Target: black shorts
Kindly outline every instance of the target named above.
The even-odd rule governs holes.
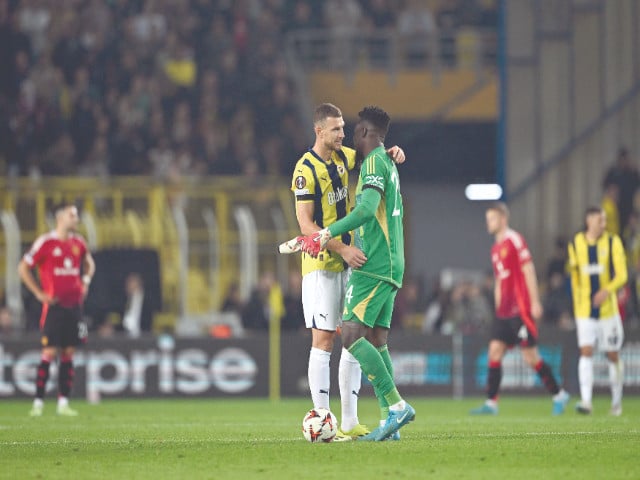
[[[534,347],[537,343],[537,331],[532,331],[532,329],[526,325],[520,317],[513,317],[509,318],[498,318],[494,319],[491,329],[491,339],[502,341],[510,347],[517,345],[524,347]]]
[[[42,330],[41,343],[42,347],[73,347],[86,342],[87,338],[87,329],[86,325],[82,320],[82,309],[80,306],[72,307],[64,307],[57,305],[49,305],[47,309],[44,324]]]

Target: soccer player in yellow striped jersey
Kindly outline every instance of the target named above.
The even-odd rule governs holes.
[[[627,281],[627,267],[624,249],[620,238],[606,231],[606,215],[602,207],[589,207],[585,215],[585,231],[577,233],[568,246],[572,293],[580,356],[578,368],[581,400],[576,406],[578,413],[590,414],[592,410],[593,366],[592,356],[595,346],[605,352],[608,359],[612,399],[610,413],[618,417],[622,412],[623,365],[619,354],[624,338],[624,333],[617,300],[617,292]]]
[[[358,361],[373,386],[383,417],[380,426],[359,439],[365,441],[399,440],[399,429],[415,418],[415,409],[400,396],[393,379],[393,366],[387,346],[388,331],[390,327],[395,297],[402,284],[404,269],[404,255],[403,210],[399,177],[396,167],[390,160],[384,149],[384,140],[390,124],[390,116],[379,107],[369,106],[359,112],[359,120],[354,129],[354,144],[359,158],[363,160],[356,193],[356,207],[349,215],[317,232],[301,239],[302,251],[315,257],[319,255],[322,248],[332,239],[352,230],[357,230],[357,243],[369,257],[363,268],[353,272],[346,287],[342,334],[343,345]]]
[[[309,235],[347,215],[350,210],[348,183],[349,171],[355,167],[355,151],[342,145],[344,138],[344,121],[340,109],[333,104],[323,103],[316,108],[313,119],[315,138],[314,146],[298,160],[294,169],[291,188],[295,195],[297,218],[302,235]],[[312,330],[312,343],[309,360],[308,377],[312,400],[315,408],[329,408],[330,374],[330,358],[337,328],[340,324],[348,268],[361,268],[367,260],[361,250],[352,245],[352,235],[348,233],[332,240],[316,259],[302,253],[302,300],[306,327]],[[339,384],[342,411],[339,438],[346,439],[367,434],[368,430],[358,422],[357,401],[361,384],[361,371],[358,361],[344,348],[341,353],[339,368]],[[404,160],[404,152],[395,146],[388,150],[395,162],[401,164]]]

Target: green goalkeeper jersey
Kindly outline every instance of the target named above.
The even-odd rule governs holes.
[[[362,250],[368,258],[365,264],[354,272],[380,279],[401,287],[405,268],[404,255],[403,207],[397,168],[382,146],[375,149],[365,158],[360,171],[356,192],[356,208],[346,217],[329,228],[332,235],[340,235],[342,228],[355,228],[355,246]],[[375,189],[381,196],[373,215],[363,215],[359,207],[366,189]],[[353,225],[351,220],[359,219]]]

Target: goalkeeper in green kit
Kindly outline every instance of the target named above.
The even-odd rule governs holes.
[[[389,115],[381,108],[369,106],[359,112],[359,120],[354,129],[354,144],[358,161],[362,160],[356,194],[356,206],[350,214],[326,228],[301,239],[302,251],[315,257],[331,238],[353,230],[355,234],[355,244],[367,257],[365,264],[358,269],[354,269],[346,288],[342,332],[342,344],[359,362],[363,371],[372,383],[381,408],[382,415],[380,425],[369,434],[358,439],[365,441],[399,440],[399,429],[415,418],[415,410],[400,395],[393,381],[393,368],[387,345],[387,339],[396,294],[402,283],[404,271],[404,259],[403,208],[397,168],[387,154],[383,143],[390,123]]]

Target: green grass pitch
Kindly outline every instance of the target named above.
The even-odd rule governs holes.
[[[640,478],[640,397],[625,397],[623,415],[617,418],[608,416],[608,397],[596,397],[594,414],[588,417],[579,416],[571,410],[561,417],[551,417],[551,403],[548,397],[505,397],[501,401],[499,415],[494,417],[473,417],[468,415],[469,409],[480,404],[481,399],[410,399],[417,412],[416,420],[401,430],[401,442],[309,444],[303,439],[300,426],[303,415],[310,407],[308,399],[286,399],[276,403],[251,399],[147,400],[106,400],[94,406],[77,400],[71,404],[81,413],[77,418],[56,417],[54,399],[49,399],[42,418],[28,418],[29,401],[0,401],[0,479],[303,479],[356,478],[379,479],[465,479],[530,478],[571,480]],[[378,408],[372,398],[360,400],[360,420],[374,426]],[[334,411],[339,414],[339,400],[333,398]]]

